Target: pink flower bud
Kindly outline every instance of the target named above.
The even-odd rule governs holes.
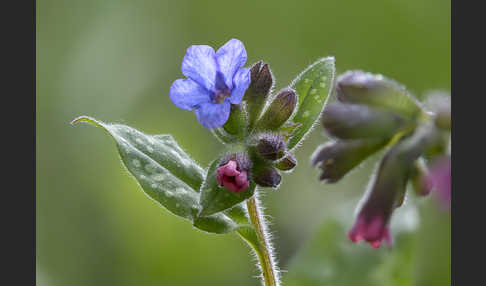
[[[239,193],[249,188],[248,174],[246,170],[239,170],[238,166],[237,161],[233,160],[229,160],[227,163],[221,166],[217,170],[217,180],[219,185],[225,187],[228,191],[232,192]]]

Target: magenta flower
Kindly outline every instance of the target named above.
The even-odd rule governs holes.
[[[196,45],[190,46],[187,50],[181,66],[181,71],[189,79],[178,79],[172,85],[169,92],[171,101],[177,106],[182,109],[189,110],[194,110],[197,118],[200,123],[208,129],[222,127],[229,118],[231,104],[240,104],[247,88],[250,82],[250,73],[249,69],[243,67],[247,59],[246,51],[242,42],[236,39],[231,39],[215,53],[212,47],[205,45]]]
[[[383,240],[385,240],[389,246],[393,242],[391,242],[389,226],[384,215],[376,214],[373,217],[365,212],[361,212],[358,217],[356,222],[352,229],[349,231],[348,236],[354,243],[364,240],[370,243],[373,248],[379,248]]]
[[[225,187],[228,191],[232,192],[239,193],[247,189],[248,189],[249,185],[248,174],[246,170],[239,170],[237,162],[234,160],[229,160],[227,163],[221,166],[217,170],[217,180],[219,185]]]

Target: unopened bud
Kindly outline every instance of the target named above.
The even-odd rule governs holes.
[[[279,159],[283,157],[285,153],[286,148],[286,144],[283,136],[276,134],[263,134],[259,139],[256,147],[258,154],[262,157],[267,160],[274,161]]]
[[[423,159],[420,158],[416,161],[415,161],[411,168],[410,174],[410,178],[412,186],[416,194],[420,196],[425,196],[429,194],[433,186],[427,182],[427,178],[429,173],[428,169]]]
[[[247,153],[245,152],[236,152],[236,153],[225,155],[221,160],[219,165],[221,166],[232,160],[236,161],[239,170],[250,170],[253,164],[252,163]]]
[[[250,70],[250,77],[251,81],[249,86],[245,94],[244,100],[247,102],[247,109],[249,116],[249,125],[251,129],[260,115],[270,91],[273,85],[273,76],[268,64],[267,64],[260,61],[254,64]]]
[[[280,91],[273,100],[268,107],[265,112],[256,124],[257,124],[256,128],[260,130],[277,130],[289,119],[293,112],[296,106],[297,102],[297,95],[293,89],[288,88]]]
[[[235,153],[237,154],[228,155],[224,157],[221,161],[218,169],[217,170],[217,180],[219,185],[225,187],[229,192],[239,193],[248,189],[250,184],[249,181],[249,170],[251,166],[251,163],[246,153]]]
[[[289,154],[277,163],[275,165],[276,168],[283,171],[289,171],[293,169],[297,164],[297,160],[296,159],[292,154]]]
[[[451,98],[448,92],[440,91],[432,91],[427,94],[426,101],[427,106],[434,114],[435,125],[439,128],[443,130],[451,130]]]
[[[260,170],[255,174],[254,180],[256,184],[262,187],[268,187],[277,188],[279,185],[281,181],[281,177],[277,170],[276,171],[273,167],[267,166]]]
[[[322,122],[324,129],[331,135],[343,139],[369,138],[374,137],[387,138],[391,137],[404,126],[406,121],[400,116],[392,112],[359,104],[345,104],[337,102],[331,102],[325,108],[322,117]]]
[[[422,111],[416,100],[411,97],[404,87],[396,82],[381,75],[373,74],[360,71],[348,71],[339,77],[336,86],[336,96],[339,101],[346,103],[364,104],[374,107],[379,107],[396,113],[408,119],[415,119]]]
[[[252,95],[254,96],[263,97],[267,96],[273,84],[273,76],[269,67],[267,63],[264,64],[261,60],[250,68],[250,74],[251,82],[249,88],[256,92]]]
[[[361,163],[366,158],[380,149],[386,144],[387,140],[377,139],[356,139],[354,140],[341,140],[325,143],[318,147],[311,157],[312,164],[322,170],[322,172],[319,179],[327,183],[333,183],[339,180],[352,169]]]

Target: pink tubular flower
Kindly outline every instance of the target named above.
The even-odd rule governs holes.
[[[248,189],[249,185],[248,174],[246,170],[238,170],[238,166],[237,161],[232,159],[225,164],[221,166],[217,169],[217,180],[219,185],[225,187],[229,192],[239,193],[247,189]]]
[[[407,182],[410,165],[408,161],[404,161],[403,158],[410,160],[409,151],[406,147],[409,146],[399,144],[390,149],[381,162],[371,187],[365,196],[354,225],[348,234],[349,239],[355,243],[361,240],[367,241],[374,248],[379,248],[383,240],[390,246],[392,244],[389,225],[392,214],[395,209],[400,206],[406,191]]]
[[[389,227],[385,220],[385,216],[379,214],[371,217],[367,216],[362,211],[359,215],[355,224],[351,230],[349,231],[348,236],[354,243],[361,241],[359,240],[364,240],[370,243],[373,248],[379,248],[383,239],[389,245],[391,245],[391,241]]]

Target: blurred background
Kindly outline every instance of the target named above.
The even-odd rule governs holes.
[[[204,167],[219,153],[221,145],[196,119],[193,113],[176,108],[169,100],[168,92],[172,81],[182,77],[180,66],[187,47],[194,44],[206,44],[218,48],[231,38],[238,38],[245,44],[248,55],[247,67],[261,59],[269,63],[276,78],[276,90],[287,86],[294,77],[318,57],[335,55],[338,74],[350,69],[361,69],[393,78],[402,83],[419,98],[429,89],[450,89],[451,64],[450,0],[299,1],[291,0],[202,1],[192,0],[165,1],[161,0],[113,1],[38,0],[36,26],[37,54],[36,239],[37,285],[260,285],[256,268],[248,247],[234,235],[210,235],[194,230],[189,223],[170,214],[144,195],[136,182],[123,168],[113,140],[95,128],[84,125],[74,128],[68,123],[78,115],[88,115],[104,121],[124,123],[150,134],[171,133],[182,147]],[[393,217],[394,248],[374,250],[364,244],[352,244],[345,235],[353,222],[355,208],[381,154],[372,157],[337,184],[325,185],[318,182],[318,171],[310,166],[309,157],[317,146],[327,140],[321,128],[316,128],[296,154],[299,165],[292,174],[285,175],[279,191],[266,190],[263,200],[272,221],[271,228],[285,285],[450,285],[450,215],[437,209],[433,198],[420,199],[410,196]]]

